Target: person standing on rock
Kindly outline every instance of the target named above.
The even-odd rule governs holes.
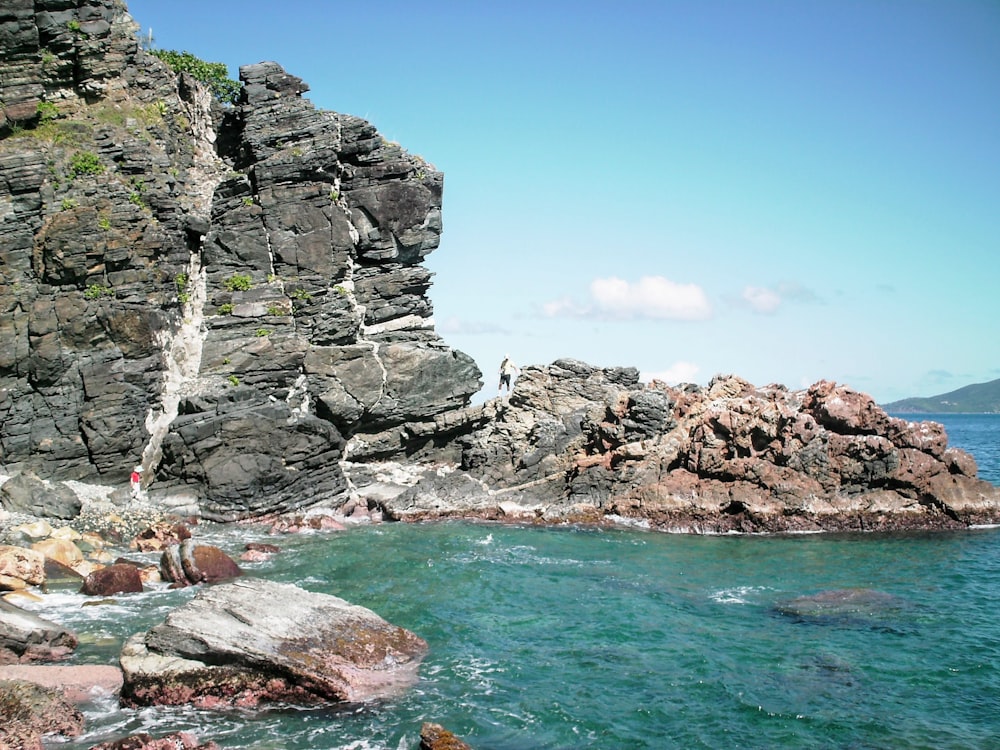
[[[519,374],[520,370],[513,362],[508,354],[504,358],[499,369],[499,374],[498,395],[505,387],[508,395],[511,389],[511,377]]]
[[[139,499],[141,492],[141,481],[142,465],[136,465],[132,471],[130,479],[132,499],[137,500]]]

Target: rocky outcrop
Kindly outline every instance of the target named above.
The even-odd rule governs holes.
[[[778,386],[757,388],[737,377],[716,377],[706,388],[640,384],[634,368],[599,369],[574,360],[559,360],[548,367],[526,367],[507,403],[493,402],[468,418],[469,429],[455,438],[463,447],[461,472],[432,472],[408,490],[379,499],[389,518],[410,519],[456,515],[521,520],[633,520],[666,530],[763,532],[809,530],[877,530],[962,527],[1000,521],[1000,489],[976,478],[976,463],[966,452],[949,447],[943,427],[932,422],[914,423],[888,416],[869,396],[824,380],[802,392]]]
[[[124,672],[123,703],[134,705],[163,704],[192,704],[197,706],[250,705],[272,701],[306,704],[343,701],[362,701],[392,693],[416,679],[416,670],[428,646],[422,639],[402,628],[390,624],[371,611],[328,595],[307,592],[294,586],[254,578],[205,588],[194,599],[170,613],[162,624],[130,638],[122,649],[121,664]]]
[[[828,382],[799,393],[722,376],[704,388],[643,387],[634,368],[596,368],[571,360],[525,370],[508,402],[468,406],[481,375],[470,358],[447,347],[434,331],[425,257],[437,247],[442,227],[443,174],[357,117],[316,109],[305,96],[309,85],[271,61],[242,67],[239,102],[224,107],[190,74],[176,74],[135,42],[135,25],[120,0],[13,0],[0,9],[0,237],[0,472],[123,485],[135,464],[144,468],[144,492],[157,508],[222,521],[301,514],[317,505],[351,507],[363,519],[464,515],[520,519],[637,519],[659,528],[729,531],[954,527],[997,520],[996,488],[976,480],[972,457],[949,448],[941,427],[890,419],[870,398]],[[418,484],[381,481],[379,467],[418,458],[438,463]],[[43,500],[29,494],[32,513]],[[62,502],[54,513],[74,512]],[[451,463],[464,471],[436,470]]]
[[[271,62],[241,68],[242,94],[236,107],[223,107],[188,74],[177,75],[136,44],[134,23],[118,0],[17,0],[0,10],[0,102],[0,469],[10,474],[30,470],[44,477],[124,484],[134,464],[143,464],[150,497],[168,506],[191,508],[212,519],[229,520],[300,510],[346,490],[339,464],[346,440],[355,439],[360,455],[413,450],[403,424],[424,424],[465,405],[479,386],[479,372],[470,358],[447,347],[434,332],[428,291],[431,275],[421,263],[440,240],[443,177],[433,166],[381,137],[372,125],[357,117],[318,110],[303,96],[309,86]]]

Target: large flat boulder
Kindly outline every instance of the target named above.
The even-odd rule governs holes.
[[[0,663],[5,663],[56,660],[68,657],[77,646],[79,640],[72,631],[0,599]]]
[[[272,701],[303,704],[368,700],[396,692],[415,681],[417,668],[428,647],[425,641],[406,629],[390,624],[374,612],[330,595],[308,592],[294,585],[247,578],[207,588],[186,604],[170,613],[162,624],[126,640],[120,660],[124,675],[122,699],[126,705],[190,704],[205,708],[236,705],[249,706]]]

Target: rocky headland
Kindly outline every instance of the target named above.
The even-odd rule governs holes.
[[[238,101],[225,106],[188,73],[177,73],[137,44],[136,25],[120,0],[20,0],[5,5],[0,22],[4,50],[0,128],[0,472],[124,487],[135,464],[142,467],[147,502],[165,512],[225,522],[279,516],[320,506],[406,518],[453,516],[646,520],[656,528],[702,531],[947,527],[997,521],[997,489],[976,480],[974,460],[951,448],[941,427],[892,420],[864,395],[827,382],[800,393],[719,377],[706,388],[641,385],[633,368],[599,369],[569,359],[526,370],[509,401],[468,406],[482,383],[475,363],[435,334],[425,257],[437,247],[442,227],[443,175],[357,117],[316,109],[304,95],[309,85],[270,61],[242,67]],[[72,497],[52,500],[70,518]]]
[[[337,529],[342,523],[463,518],[522,523],[630,524],[658,530],[704,533],[950,529],[1000,523],[1000,489],[977,478],[974,458],[951,446],[941,425],[892,418],[866,394],[824,380],[800,392],[719,375],[706,386],[641,383],[634,367],[599,368],[569,358],[524,369],[509,397],[472,405],[482,375],[470,357],[449,347],[435,332],[425,257],[437,247],[442,228],[443,174],[382,136],[367,120],[313,107],[306,83],[272,61],[243,66],[237,103],[223,106],[199,80],[170,68],[136,41],[137,26],[120,0],[11,0],[0,7],[0,475],[0,589],[22,591],[65,576],[89,595],[137,595],[151,582],[181,586],[223,582],[128,643],[122,655],[126,701],[255,704],[258,700],[356,700],[395,684],[414,670],[426,646],[419,637],[341,601],[241,578],[237,563],[193,541],[176,520],[271,523],[275,529]],[[4,661],[63,659],[75,647],[75,634],[6,606],[0,613]],[[164,550],[159,569],[144,569],[111,553],[131,541],[142,550]],[[302,615],[276,624],[260,608],[267,603]],[[142,491],[133,497],[127,484],[134,468],[142,469]],[[341,623],[339,632],[305,627],[318,620]],[[331,638],[347,645],[348,654],[323,650]]]

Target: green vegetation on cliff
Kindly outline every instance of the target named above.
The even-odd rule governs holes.
[[[180,52],[172,50],[150,50],[151,53],[165,63],[176,73],[186,72],[209,87],[213,94],[220,102],[228,104],[235,104],[241,87],[240,83],[229,78],[227,68],[224,63],[217,63],[207,62],[186,51]]]
[[[885,411],[900,413],[1000,413],[1000,379],[989,382],[969,385],[950,392],[929,397],[917,397],[904,399],[884,405]]]

